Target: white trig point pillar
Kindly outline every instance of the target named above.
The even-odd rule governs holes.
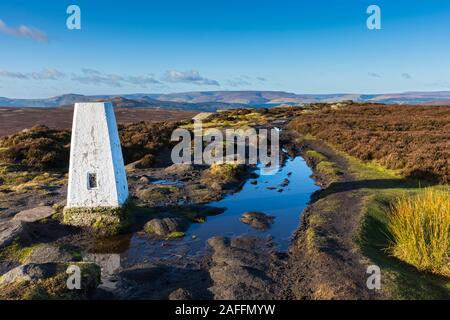
[[[96,103],[75,103],[72,129],[67,202],[64,217],[67,223],[76,225],[93,226],[101,228],[105,225],[120,224],[123,217],[120,209],[128,199],[128,187],[118,131],[112,103],[96,102]]]

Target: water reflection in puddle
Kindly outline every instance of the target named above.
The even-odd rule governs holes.
[[[110,255],[90,253],[86,255],[85,259],[99,263],[106,272],[113,272],[120,267],[139,263],[154,262],[181,262],[186,263],[190,260],[202,255],[207,246],[205,241],[214,236],[234,236],[246,234],[267,237],[272,237],[277,245],[277,250],[287,251],[292,234],[297,228],[300,222],[300,215],[309,201],[311,194],[319,188],[310,177],[312,173],[303,158],[297,157],[287,160],[284,166],[278,169],[277,173],[270,175],[262,175],[255,179],[247,181],[240,191],[216,202],[209,203],[208,206],[227,208],[222,214],[207,217],[206,222],[192,224],[182,239],[168,241],[151,239],[141,232],[111,240],[115,242],[114,254]],[[268,230],[256,230],[240,221],[241,214],[250,211],[258,211],[275,217],[274,222]],[[260,173],[264,168],[259,168],[256,173]],[[153,183],[161,184],[161,180]]]

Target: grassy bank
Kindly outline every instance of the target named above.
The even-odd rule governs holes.
[[[385,297],[393,299],[448,299],[450,295],[450,278],[423,271],[395,257],[393,251],[388,249],[393,245],[394,238],[389,227],[393,204],[400,198],[410,198],[422,194],[425,186],[430,191],[450,191],[449,185],[424,185],[416,181],[405,179],[396,172],[371,163],[366,164],[352,157],[345,155],[349,162],[352,173],[356,175],[360,181],[365,181],[361,184],[364,195],[363,208],[365,214],[359,238],[356,239],[364,255],[381,268],[382,274],[382,293]]]
[[[351,198],[358,200],[361,204],[352,203],[352,207],[359,206],[362,213],[362,221],[354,241],[368,260],[364,264],[374,264],[380,267],[382,274],[382,286],[380,291],[381,297],[389,299],[450,299],[450,278],[445,276],[440,272],[430,267],[425,268],[414,262],[414,255],[418,255],[420,245],[415,249],[411,247],[408,254],[402,257],[394,251],[395,238],[390,227],[392,220],[393,205],[401,199],[405,201],[415,201],[415,197],[422,196],[427,192],[449,195],[450,189],[449,185],[442,185],[405,178],[400,170],[391,170],[373,162],[360,160],[345,153],[326,143],[328,148],[338,155],[343,160],[338,163],[316,150],[306,151],[304,155],[308,162],[313,166],[315,174],[327,178],[320,196],[314,203],[314,214],[309,219],[307,233],[307,243],[313,248],[312,243],[327,249],[327,243],[332,243],[334,235],[319,232],[325,228],[330,212],[340,212],[350,210],[349,203],[343,204],[341,195],[343,191]],[[322,174],[319,166],[321,162],[332,163],[333,167],[345,171],[346,179],[335,176],[328,180],[326,175]],[[312,149],[317,142],[324,143],[313,136],[309,135],[302,138]],[[421,234],[417,222],[414,230]],[[406,225],[400,232],[409,232]],[[445,230],[445,224],[439,230]],[[442,254],[442,246],[438,251]],[[408,240],[411,235],[405,236]],[[348,175],[352,177],[349,182]],[[447,260],[449,253],[447,248]]]

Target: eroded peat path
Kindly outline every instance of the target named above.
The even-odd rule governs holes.
[[[347,160],[321,141],[299,139],[301,152],[314,171],[314,175],[322,189],[313,193],[310,205],[303,211],[301,226],[295,233],[289,251],[286,265],[282,276],[283,298],[288,299],[368,299],[375,298],[377,294],[367,288],[366,283],[368,275],[366,271],[370,261],[362,255],[356,241],[359,235],[364,215],[364,191],[359,190],[358,178],[349,171],[350,165]],[[321,169],[314,157],[308,156],[311,152],[311,156],[317,153],[324,156],[323,160],[333,164],[333,169],[336,174],[332,177]]]

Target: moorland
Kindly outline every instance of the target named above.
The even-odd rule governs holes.
[[[176,127],[191,128],[191,114],[175,113],[170,121],[151,123],[141,114],[127,118],[127,113],[144,111],[116,109],[131,196],[129,213],[133,218],[128,233],[107,239],[95,239],[91,231],[65,225],[62,212],[65,201],[70,134],[70,126],[58,127],[55,123],[39,117],[24,122],[25,130],[8,131],[0,141],[0,297],[6,299],[94,298],[143,299],[448,299],[450,294],[449,241],[450,107],[444,106],[386,105],[346,101],[338,103],[314,103],[298,106],[234,109],[213,113],[203,125],[221,129],[236,127],[281,128],[282,164],[294,157],[302,157],[311,169],[312,177],[320,189],[311,193],[307,207],[295,213],[298,218],[287,250],[277,250],[276,239],[246,235],[221,235],[207,239],[207,249],[196,255],[187,255],[183,246],[190,230],[224,213],[211,203],[239,193],[244,184],[257,186],[256,167],[230,163],[209,166],[173,165],[170,161],[170,133]],[[61,284],[67,264],[78,264],[84,268],[86,290],[71,293]],[[260,212],[242,212],[241,221],[270,229],[274,219]],[[150,250],[150,261],[131,262],[130,241]],[[367,267],[377,265],[381,271],[381,288],[374,290],[367,286]],[[285,174],[283,186],[276,186],[273,191],[279,198],[278,207],[283,208],[283,196],[296,171]],[[3,117],[19,120],[21,116],[7,108],[2,108]],[[126,260],[104,276],[113,259]]]

